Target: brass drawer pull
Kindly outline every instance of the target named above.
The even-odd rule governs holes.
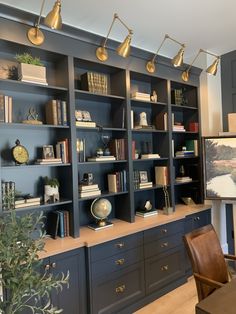
[[[118,293],[123,293],[124,292],[126,287],[124,286],[126,285],[122,285],[118,287],[116,287],[115,292]]]
[[[123,265],[125,263],[125,259],[123,258],[121,259],[119,259],[115,261],[115,264],[118,265]]]
[[[165,242],[161,244],[161,248],[169,247],[168,246],[168,242]]]
[[[168,265],[165,265],[161,267],[161,271],[167,271],[168,269]]]
[[[126,245],[123,243],[117,243],[116,246],[118,248],[122,248]]]
[[[166,229],[161,229],[161,233],[164,234],[165,234],[169,231]]]
[[[49,270],[50,269],[50,265],[48,264],[47,263],[44,267],[45,271]]]

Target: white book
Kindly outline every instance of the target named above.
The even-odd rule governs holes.
[[[155,153],[151,154],[153,153],[149,154],[143,154],[141,155],[141,159],[151,159],[160,158],[160,155],[158,154],[153,154]]]
[[[117,159],[113,156],[103,156],[99,157],[89,157],[88,156],[87,161],[110,161],[115,160]]]
[[[88,185],[79,185],[79,190],[82,191],[86,191],[91,190],[98,189],[98,184],[92,184]]]

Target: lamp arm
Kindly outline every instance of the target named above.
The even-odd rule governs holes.
[[[38,28],[40,24],[40,22],[42,15],[43,10],[45,2],[45,0],[43,0],[41,7],[39,16],[36,24],[35,25],[36,28]]]
[[[155,60],[157,55],[162,47],[164,43],[167,38],[170,38],[168,34],[166,34],[164,38],[161,43],[161,44],[156,52],[153,57],[151,62],[154,63]]]
[[[185,44],[181,43],[173,38],[169,36],[167,38],[180,45],[184,48],[185,48]]]
[[[221,57],[217,55],[202,49],[201,50],[200,48],[201,52],[203,52],[210,55],[215,57],[219,59]]]
[[[113,26],[115,21],[118,17],[118,16],[115,12],[112,23],[111,24],[106,37],[102,45],[103,48],[105,48],[107,41]]]
[[[195,57],[192,62],[185,71],[188,72],[189,72],[189,71],[191,68],[193,64],[200,54],[200,53],[204,51],[201,49],[200,49]]]
[[[117,19],[121,22],[124,27],[129,31],[129,34],[133,34],[133,31],[121,20],[117,14],[115,14]]]

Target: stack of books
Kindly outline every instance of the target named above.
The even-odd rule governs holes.
[[[144,93],[136,91],[136,92],[131,93],[131,99],[145,101],[150,101],[150,94],[146,93]]]
[[[92,121],[76,121],[76,126],[79,127],[95,128],[96,126],[96,122]]]
[[[47,229],[47,233],[54,239],[58,238],[56,237],[58,236],[62,238],[69,236],[70,231],[69,222],[69,211],[67,210],[58,210],[50,213],[49,212],[48,218]]]
[[[101,195],[101,191],[98,186],[98,184],[84,185],[80,184],[79,187],[79,196],[80,198],[94,196]]]
[[[176,151],[175,156],[178,157],[186,157],[195,156],[194,150],[183,150],[181,151]]]
[[[136,212],[136,216],[145,218],[146,217],[154,216],[158,214],[158,211],[155,209],[148,211],[141,210],[137,210]]]
[[[87,160],[89,162],[100,161],[98,162],[103,161],[111,161],[116,160],[115,156],[111,155],[109,156],[100,156],[88,157]]]
[[[184,125],[178,124],[174,124],[173,127],[173,131],[178,132],[185,132],[186,130],[184,127]]]
[[[175,183],[182,183],[191,182],[192,180],[192,178],[188,176],[185,176],[181,177],[176,177],[175,181],[177,182]]]
[[[44,159],[37,159],[36,164],[43,164],[41,165],[46,164],[44,165],[49,164],[60,164],[62,163],[62,159],[60,158],[48,158]]]
[[[69,147],[68,138],[65,138],[65,139],[58,142],[57,141],[56,148],[56,157],[57,159],[61,159],[62,163],[69,163]]]
[[[40,204],[41,199],[42,198],[38,197],[29,196],[25,198],[21,197],[15,199],[15,209],[28,207],[33,206],[41,205]]]
[[[88,91],[93,93],[108,94],[108,78],[106,74],[100,73],[88,71],[88,72],[85,73],[81,75],[81,86],[82,90]]]
[[[156,153],[151,153],[147,154],[143,154],[141,155],[141,159],[151,159],[160,158],[160,155]]]
[[[9,96],[3,94],[0,94],[0,122],[8,123],[12,123],[12,106],[13,106],[12,102],[12,98],[13,97]]]
[[[149,181],[150,182],[140,182],[138,185],[138,189],[143,189],[153,187],[153,182]]]
[[[127,174],[126,170],[121,170],[123,171],[108,174],[107,176],[108,180],[108,191],[113,193],[127,191]]]
[[[112,155],[116,157],[116,160],[125,160],[126,158],[126,154],[127,148],[126,150],[127,144],[127,139],[123,138],[119,139],[111,139],[108,145],[109,147],[109,149]]]

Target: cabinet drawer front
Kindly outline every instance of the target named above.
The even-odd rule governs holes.
[[[115,271],[119,271],[131,265],[142,261],[143,259],[143,247],[141,246],[134,249],[121,253],[117,254],[105,259],[92,263],[92,278],[96,278],[102,275],[105,280],[107,278],[103,276],[109,274]]]
[[[128,236],[124,237],[114,240],[98,245],[95,246],[90,249],[90,254],[91,260],[92,262],[112,256],[116,254],[124,252],[130,249],[132,249],[143,245],[143,233],[141,232]]]
[[[146,287],[146,293],[148,294],[153,292],[169,284],[175,280],[185,275],[184,264],[184,253],[183,249],[174,249],[167,255],[161,258],[157,255],[153,257],[146,260],[145,263]]]
[[[120,274],[114,273],[110,276],[108,281],[97,281],[93,285],[92,293],[93,297],[92,303],[93,307],[92,313],[100,313],[107,314],[116,313],[123,308],[133,303],[143,297],[145,293],[144,278],[144,263],[139,263],[127,268],[127,269]]]
[[[144,243],[146,243],[160,239],[164,237],[168,236],[181,232],[183,233],[184,229],[184,220],[180,220],[175,222],[170,223],[154,228],[147,230],[144,233]]]
[[[144,246],[144,254],[145,258],[147,258],[157,254],[163,253],[175,247],[183,245],[183,241],[182,238],[183,234],[182,233],[178,233],[167,237],[165,237],[155,241],[150,242]]]

